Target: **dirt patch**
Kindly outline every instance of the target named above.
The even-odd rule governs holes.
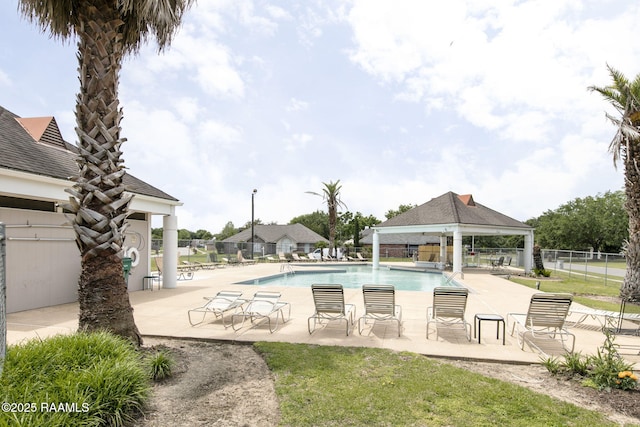
[[[263,427],[276,426],[280,418],[278,405],[272,375],[263,359],[249,345],[241,345],[174,340],[161,340],[145,338],[145,347],[152,347],[164,349],[171,353],[176,363],[172,377],[165,381],[155,385],[152,397],[143,417],[136,422],[136,426],[151,427],[182,426],[230,426]]]
[[[272,375],[264,361],[250,346],[237,344],[155,339],[146,338],[145,347],[163,348],[172,353],[176,363],[173,377],[155,386],[152,397],[144,415],[135,425],[144,427],[177,426],[255,426],[266,427],[278,425],[280,414]],[[518,365],[463,361],[446,361],[453,365],[505,381],[511,382],[591,410],[595,410],[607,415],[611,420],[620,424],[640,424],[640,391],[627,391],[615,390],[604,392],[581,386],[579,382],[552,376],[540,365]]]

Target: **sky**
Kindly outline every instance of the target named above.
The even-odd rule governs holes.
[[[634,78],[640,71],[640,2],[629,0],[453,0],[435,2],[419,0],[198,0],[186,15],[170,47],[160,54],[152,41],[135,56],[127,57],[121,70],[119,96],[124,115],[122,122],[123,156],[129,172],[180,200],[184,204],[176,209],[179,229],[220,232],[230,220],[237,228],[251,221],[252,190],[256,189],[253,216],[265,223],[287,224],[293,217],[327,209],[323,199],[307,192],[321,193],[325,183],[340,180],[340,195],[348,210],[385,219],[385,213],[403,204],[420,205],[447,192],[472,195],[476,202],[524,222],[571,200],[624,189],[623,169],[615,169],[608,147],[616,129],[605,117],[605,112],[616,113],[602,97],[586,88],[611,84],[607,64]],[[18,13],[17,0],[0,1],[0,105],[22,117],[54,116],[66,141],[76,143],[74,112],[78,84],[75,40],[64,42],[50,37]],[[162,227],[162,217],[154,217],[153,227]]]

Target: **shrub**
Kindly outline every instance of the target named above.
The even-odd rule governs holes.
[[[615,335],[608,329],[604,327],[605,341],[602,349],[598,349],[596,355],[588,357],[589,373],[586,385],[595,387],[601,390],[604,389],[616,388],[628,390],[633,389],[637,386],[637,377],[631,373],[633,365],[625,361],[619,354],[614,344]]]
[[[0,380],[0,393],[4,402],[24,404],[27,399],[30,405],[28,413],[25,409],[0,413],[0,425],[67,426],[106,425],[120,426],[131,420],[135,413],[140,411],[149,394],[150,386],[147,373],[137,351],[128,340],[106,333],[81,333],[57,336],[43,340],[32,340],[22,344],[8,347],[2,376]]]
[[[584,358],[580,352],[576,353],[568,353],[564,355],[564,360],[563,364],[564,368],[574,375],[578,375],[583,377],[588,375],[589,369],[589,365],[588,358]]]
[[[604,328],[605,340],[602,348],[598,349],[596,355],[584,357],[579,353],[573,354],[566,354],[562,364],[555,358],[548,358],[543,360],[542,363],[552,375],[557,375],[563,366],[567,372],[573,375],[579,375],[587,378],[583,381],[583,385],[603,390],[615,388],[626,390],[631,390],[636,388],[638,383],[638,377],[632,371],[633,364],[626,362],[619,354],[613,342],[615,337],[608,328]]]
[[[173,367],[175,363],[173,359],[167,352],[161,350],[154,353],[154,354],[148,357],[148,361],[150,373],[151,378],[155,381],[161,381],[171,376],[172,375]]]
[[[534,268],[533,271],[536,277],[537,276],[550,277],[551,275],[551,270],[546,269],[542,268],[543,269],[538,268]]]
[[[550,357],[542,359],[542,364],[547,370],[549,372],[554,375],[558,374],[560,372],[562,365],[558,358],[554,357]]]

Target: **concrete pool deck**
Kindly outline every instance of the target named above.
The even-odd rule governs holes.
[[[411,291],[396,291],[396,303],[402,306],[402,335],[398,338],[396,322],[381,322],[367,325],[361,336],[358,332],[357,322],[350,335],[346,337],[344,322],[333,322],[325,326],[319,326],[310,336],[306,321],[315,309],[310,289],[276,286],[235,285],[236,282],[281,273],[282,263],[261,263],[255,265],[196,271],[194,279],[179,281],[176,289],[160,289],[131,292],[130,297],[137,326],[142,336],[152,336],[227,341],[236,343],[266,341],[362,347],[376,347],[415,352],[429,356],[520,363],[537,363],[541,361],[540,353],[525,345],[524,351],[520,349],[517,339],[506,329],[506,343],[502,346],[502,330],[496,338],[496,322],[482,322],[482,343],[473,338],[474,314],[499,314],[506,319],[509,312],[526,313],[531,295],[540,291],[519,285],[484,271],[467,271],[462,278],[456,276],[455,280],[470,289],[465,318],[471,325],[471,341],[467,341],[461,329],[441,329],[437,338],[434,329],[426,339],[426,310],[433,300],[433,292]],[[236,332],[231,328],[225,328],[220,320],[209,314],[204,323],[193,327],[188,322],[187,311],[202,305],[205,297],[215,295],[219,290],[242,290],[244,298],[250,299],[257,290],[281,291],[281,300],[291,304],[291,319],[271,334],[266,325],[246,326]],[[61,333],[71,333],[77,329],[78,304],[73,303],[7,314],[7,341],[11,344],[38,337],[42,338]],[[584,355],[593,354],[605,342],[599,323],[594,319],[587,319],[583,324],[568,329],[576,336],[575,351]],[[615,343],[621,346],[620,353],[629,361],[640,367],[640,336],[616,335]],[[361,289],[345,289],[345,302],[356,305],[356,319],[365,313]],[[558,343],[542,346],[547,355],[560,356],[565,353]],[[296,269],[304,268],[295,264],[284,264]],[[572,315],[568,320],[576,320],[578,316]]]

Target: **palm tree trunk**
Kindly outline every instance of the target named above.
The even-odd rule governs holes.
[[[120,147],[125,140],[120,138],[120,122],[122,115],[119,107],[118,96],[119,73],[124,52],[120,28],[122,24],[111,1],[99,2],[80,2],[78,13],[80,23],[78,49],[80,91],[77,97],[76,114],[79,154],[78,158],[79,174],[72,179],[76,182],[73,189],[68,190],[75,198],[70,199],[73,222],[81,255],[82,269],[79,281],[79,303],[80,307],[79,326],[81,330],[107,330],[130,339],[137,344],[141,344],[141,337],[135,324],[124,277],[121,259],[129,204],[132,196],[126,196],[122,178],[125,173]]]
[[[621,287],[620,297],[626,299],[633,301],[640,301],[640,173],[638,169],[640,157],[640,152],[637,141],[628,141],[627,149],[624,154],[625,170],[625,178],[626,208],[629,220],[629,238],[626,251],[626,259],[627,267],[624,281]]]
[[[337,216],[335,206],[331,205],[329,207],[329,255],[333,257],[334,255],[335,240]]]

